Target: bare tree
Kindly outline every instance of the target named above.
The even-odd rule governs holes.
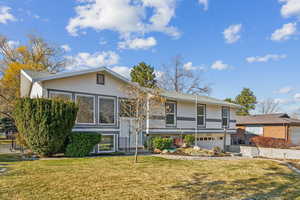
[[[134,118],[135,124],[134,128],[135,138],[135,155],[134,162],[137,163],[138,149],[138,135],[147,129],[147,120],[149,120],[151,112],[159,110],[161,111],[161,107],[166,100],[161,96],[161,90],[157,88],[152,89],[140,87],[138,84],[132,83],[134,84],[129,84],[124,88],[121,89],[126,92],[127,98],[125,103],[121,104],[121,112],[125,113],[126,115]]]
[[[270,99],[267,99],[263,101],[258,104],[258,112],[262,114],[266,114],[275,113],[279,111],[279,102],[278,102],[273,99],[269,98]]]
[[[166,90],[180,92],[190,94],[208,94],[211,92],[211,88],[207,85],[202,85],[203,81],[201,79],[201,73],[199,69],[198,69],[196,74],[196,70],[186,69],[184,67],[183,60],[182,56],[178,55],[176,56],[175,56],[170,65],[164,65],[164,72],[162,75],[159,85]]]

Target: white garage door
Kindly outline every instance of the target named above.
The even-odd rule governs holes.
[[[300,145],[300,127],[292,127],[290,130],[290,138],[292,143],[296,145]]]
[[[198,146],[204,149],[212,149],[216,146],[220,147],[222,150],[224,146],[224,135],[222,134],[222,135],[201,136],[198,136]],[[226,145],[229,145],[230,143],[230,136],[228,133],[226,137],[227,140]]]

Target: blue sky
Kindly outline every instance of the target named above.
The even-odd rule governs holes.
[[[286,112],[293,112],[300,108],[300,87],[299,82],[300,68],[299,53],[300,45],[299,38],[300,0],[294,0],[178,0],[109,0],[82,0],[78,1],[63,0],[40,1],[36,0],[0,0],[0,33],[8,37],[14,43],[26,43],[26,35],[32,33],[42,37],[52,44],[65,48],[67,58],[74,62],[68,69],[73,70],[81,69],[83,65],[90,67],[96,67],[106,65],[121,73],[126,74],[132,66],[142,61],[151,64],[159,72],[164,70],[162,66],[170,61],[177,53],[182,55],[187,68],[202,76],[205,84],[211,84],[213,90],[211,95],[220,98],[233,97],[237,95],[244,86],[252,89],[260,101],[271,97],[280,103],[281,111]]]

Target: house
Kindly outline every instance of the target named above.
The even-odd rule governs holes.
[[[121,105],[125,102],[121,100],[129,97],[123,88],[128,84],[132,84],[129,80],[105,67],[73,72],[61,73],[37,72],[26,70],[21,70],[21,96],[35,98],[39,97],[48,98],[58,97],[72,100],[78,103],[79,107],[76,123],[72,131],[84,131],[102,133],[102,142],[95,148],[95,152],[110,152],[127,150],[135,146],[134,122],[134,118],[123,114],[120,109]],[[177,138],[181,138],[187,134],[197,134],[197,140],[200,147],[212,149],[215,146],[222,147],[231,143],[230,135],[236,132],[236,123],[235,112],[240,106],[220,100],[206,96],[198,96],[165,91],[161,94],[168,101],[159,109],[161,113],[150,112],[147,128],[143,133],[139,135],[138,142],[139,147],[142,147],[146,140],[147,136],[160,136]],[[226,134],[224,134],[224,128],[226,128]]]
[[[291,118],[288,114],[280,113],[274,114],[264,114],[260,115],[240,116],[237,117],[237,127],[238,131],[237,132],[238,136],[242,141],[243,134],[245,134],[244,142],[247,143],[249,142],[249,137],[258,135],[260,136],[276,138],[280,139],[284,139],[290,142],[295,145],[300,145],[300,120]],[[233,138],[236,136],[234,134]]]

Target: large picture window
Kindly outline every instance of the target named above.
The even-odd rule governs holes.
[[[65,92],[55,91],[49,91],[49,98],[56,98],[64,100],[72,100],[72,93]]]
[[[76,98],[76,103],[78,104],[79,108],[77,116],[77,120],[76,122],[80,124],[95,124],[95,97],[90,95],[79,95],[79,94],[75,96]]]
[[[174,102],[166,102],[165,104],[166,120],[166,125],[169,126],[175,126],[176,122],[176,103]]]
[[[99,123],[102,124],[108,125],[115,124],[115,118],[116,114],[115,103],[116,102],[115,98],[107,97],[99,97]]]
[[[228,127],[229,125],[229,108],[227,107],[222,107],[222,127]]]
[[[202,105],[198,104],[197,107],[197,126],[205,126],[205,105]]]

